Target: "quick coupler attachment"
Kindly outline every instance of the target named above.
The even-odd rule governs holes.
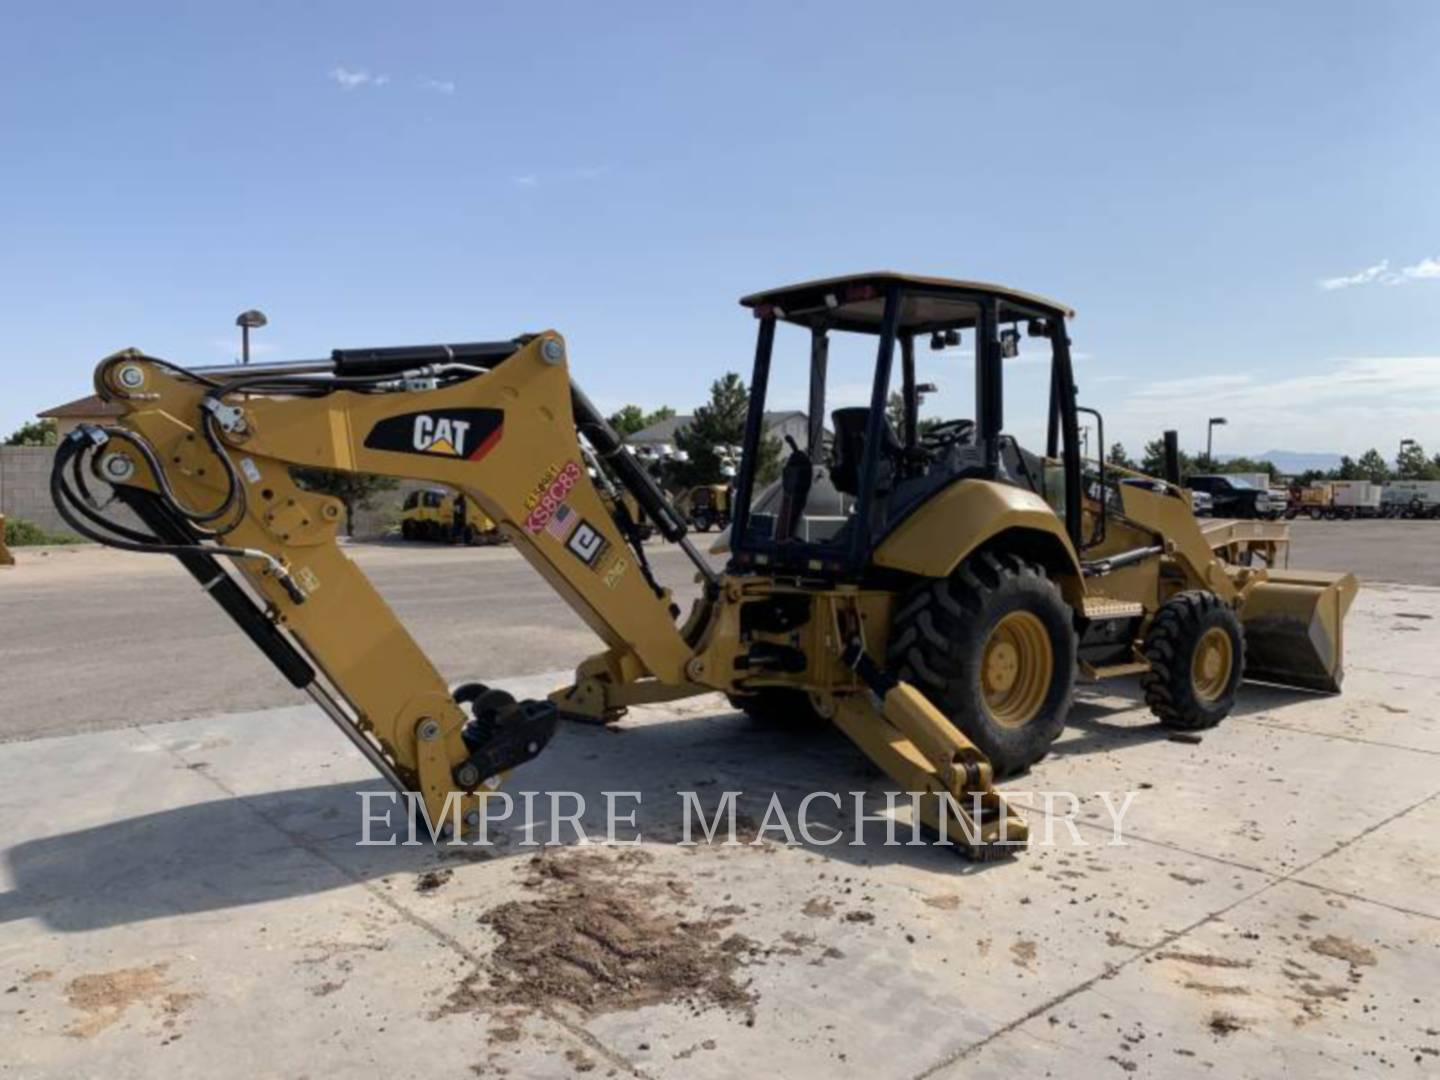
[[[471,755],[455,767],[453,777],[459,789],[470,790],[537,757],[554,735],[560,717],[556,708],[550,701],[538,700],[517,701],[505,691],[487,688],[480,684],[468,684],[457,689],[454,695],[456,702],[471,705],[472,717],[461,734]]]

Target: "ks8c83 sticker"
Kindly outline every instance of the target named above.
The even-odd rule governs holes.
[[[535,489],[525,500],[527,515],[523,524],[526,531],[534,536],[546,528],[571,491],[580,480],[582,473],[578,463],[570,459],[561,465],[552,465],[545,471]]]

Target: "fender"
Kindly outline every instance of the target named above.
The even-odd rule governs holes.
[[[879,545],[873,557],[876,565],[931,578],[948,577],[963,560],[998,535],[1016,530],[1034,534],[1034,543],[1048,568],[1059,572],[1084,594],[1079,560],[1059,518],[1043,498],[1027,490],[994,481],[971,479],[958,481],[936,495],[900,523]]]

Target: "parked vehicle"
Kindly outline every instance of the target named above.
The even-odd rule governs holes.
[[[1322,482],[1318,482],[1302,488],[1298,483],[1292,484],[1289,490],[1284,516],[1288,519],[1293,519],[1298,516],[1306,516],[1313,520],[1320,520],[1330,515],[1332,505],[1333,495],[1330,484]]]
[[[1381,501],[1381,514],[1386,517],[1420,519],[1440,517],[1440,481],[1412,480],[1395,480],[1385,485]]]
[[[1380,516],[1383,485],[1363,480],[1337,480],[1330,482],[1332,494],[1330,517],[1341,519],[1370,518]]]
[[[470,500],[456,492],[439,487],[412,491],[405,499],[402,508],[401,532],[403,539],[463,543],[469,546],[500,543],[504,538],[493,521]]]
[[[730,524],[731,490],[727,484],[701,485],[690,490],[683,501],[689,521],[698,532],[707,532],[716,527],[723,531]]]
[[[1212,474],[1208,475],[1195,475],[1186,479],[1185,486],[1194,492],[1204,492],[1210,496],[1213,504],[1211,512],[1216,516],[1249,519],[1262,519],[1274,517],[1279,512],[1272,506],[1268,490],[1257,487],[1244,477],[1237,474]]]
[[[1213,510],[1213,501],[1209,493],[1192,489],[1189,493],[1191,500],[1191,507],[1194,517],[1210,516]],[[1162,495],[1170,492],[1170,485],[1160,480],[1147,477],[1124,477],[1120,482],[1125,485],[1140,487]]]

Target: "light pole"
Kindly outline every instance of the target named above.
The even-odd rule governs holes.
[[[256,309],[249,309],[236,316],[235,324],[242,329],[242,364],[248,364],[250,360],[250,331],[253,327],[257,329],[267,325],[268,320],[264,313]]]
[[[1213,428],[1218,425],[1224,426],[1228,423],[1227,419],[1223,417],[1213,417],[1208,420],[1207,429],[1207,450],[1206,455],[1208,467],[1213,469],[1215,465],[1213,458]]]
[[[1403,464],[1404,455],[1407,448],[1417,445],[1416,441],[1412,438],[1404,438],[1400,440],[1396,463],[1396,474],[1402,478]]]

